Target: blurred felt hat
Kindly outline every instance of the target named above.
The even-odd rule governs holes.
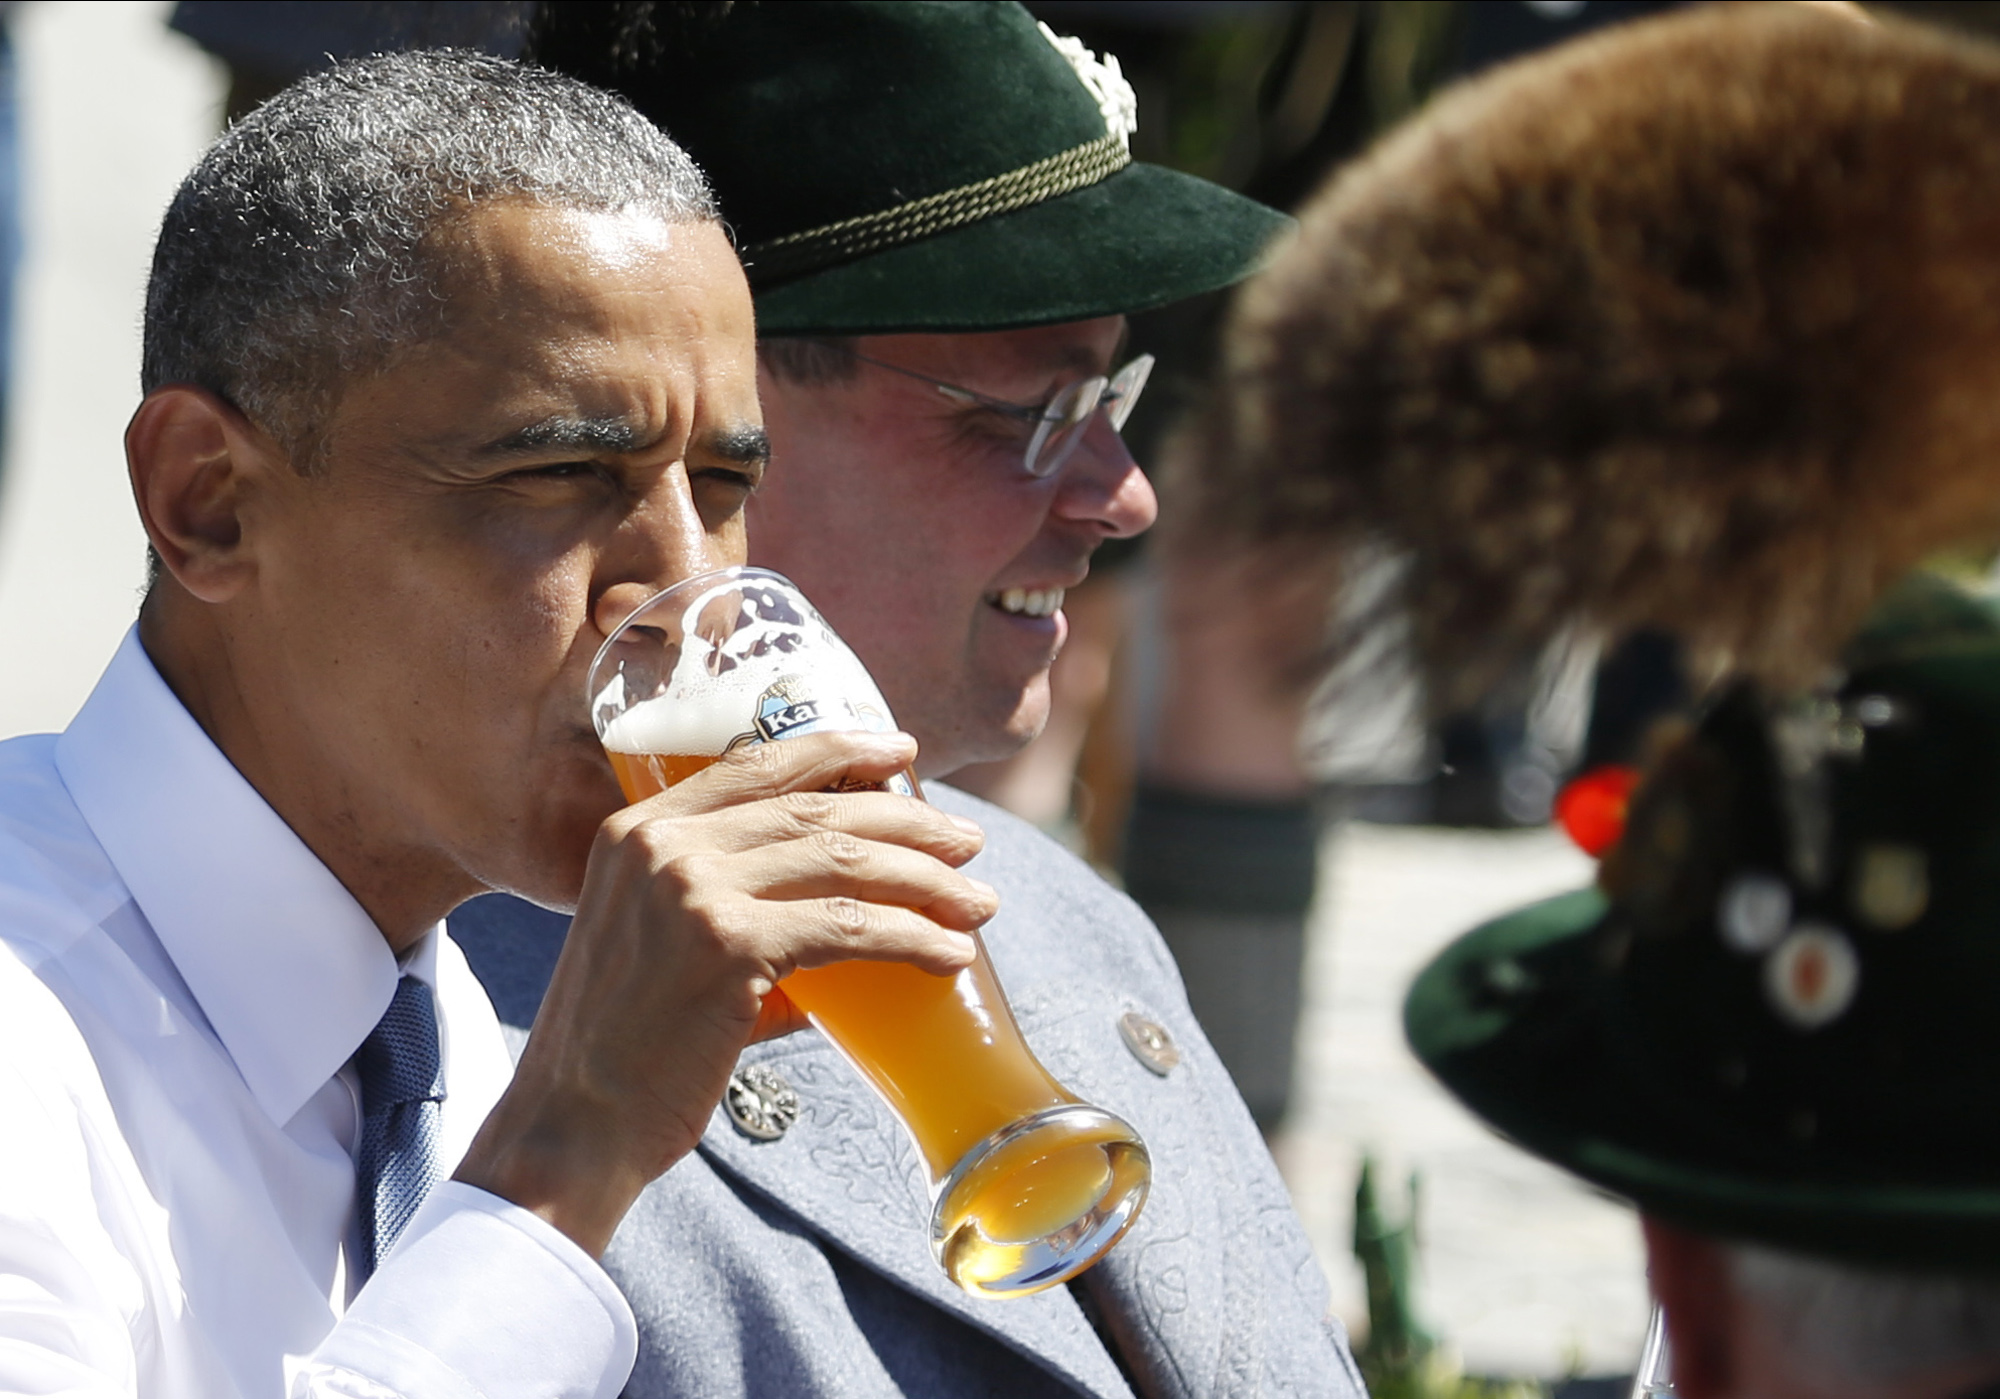
[[[1904,585],[1849,650],[1844,681],[1817,694],[1776,703],[1745,684],[1729,692],[1658,763],[1635,794],[1628,823],[1595,888],[1552,899],[1487,924],[1456,942],[1418,977],[1404,1008],[1415,1052],[1464,1104],[1514,1141],[1661,1217],[1706,1234],[1884,1266],[1964,1271],[2000,1269],[2000,724],[2000,618],[1989,604],[1933,582]]]
[[[1290,223],[1284,216],[1209,182],[1129,158],[1137,104],[1116,63],[1046,29],[1018,4],[912,0],[796,0],[713,5],[545,4],[529,40],[533,60],[623,93],[689,152],[711,179],[753,285],[761,334],[781,336],[1004,329],[1139,311],[1230,285],[1253,270],[1267,244]]]

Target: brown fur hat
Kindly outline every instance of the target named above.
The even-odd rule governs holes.
[[[1648,623],[1679,631],[1701,659],[1790,684],[1814,675],[1884,586],[1940,545],[2000,538],[2000,50],[1902,23],[1870,24],[1797,5],[1718,5],[1628,25],[1508,66],[1454,89],[1331,181],[1305,207],[1298,236],[1237,302],[1225,350],[1222,390],[1202,433],[1201,531],[1255,544],[1260,556],[1326,565],[1384,548],[1405,564],[1400,598],[1440,700],[1460,697],[1535,653],[1572,623],[1610,634]]]

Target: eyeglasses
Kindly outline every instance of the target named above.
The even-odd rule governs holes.
[[[1133,359],[1109,376],[1097,375],[1065,386],[1040,406],[1021,405],[994,397],[841,347],[842,352],[859,361],[932,385],[942,394],[958,402],[976,404],[1034,426],[1023,453],[1023,466],[1030,478],[1045,479],[1061,468],[1082,440],[1095,414],[1102,408],[1114,430],[1121,430],[1133,411],[1155,364],[1150,353]]]

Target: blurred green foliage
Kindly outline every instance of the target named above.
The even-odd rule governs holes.
[[[1533,1381],[1481,1379],[1464,1375],[1453,1352],[1422,1325],[1416,1303],[1417,1237],[1420,1179],[1413,1173],[1409,1180],[1400,1221],[1391,1223],[1377,1194],[1375,1160],[1364,1157],[1356,1189],[1352,1248],[1364,1272],[1369,1315],[1368,1335],[1355,1354],[1373,1399],[1549,1399],[1550,1387]]]

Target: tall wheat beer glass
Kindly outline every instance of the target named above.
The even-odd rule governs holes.
[[[929,1170],[932,1249],[946,1275],[971,1293],[994,1297],[1025,1295],[1067,1280],[1099,1259],[1136,1220],[1151,1181],[1148,1150],[1129,1124],[1073,1095],[1041,1067],[1020,1033],[981,941],[976,962],[953,977],[935,976],[905,964],[856,960],[793,973],[781,988],[883,1097],[912,1136]],[[654,597],[627,619],[599,652],[588,682],[593,720],[628,799],[639,801],[691,776],[738,746],[833,730],[891,731],[894,719],[865,668],[789,581],[764,569],[735,568],[690,579]],[[919,795],[912,774],[889,784],[906,795]]]

